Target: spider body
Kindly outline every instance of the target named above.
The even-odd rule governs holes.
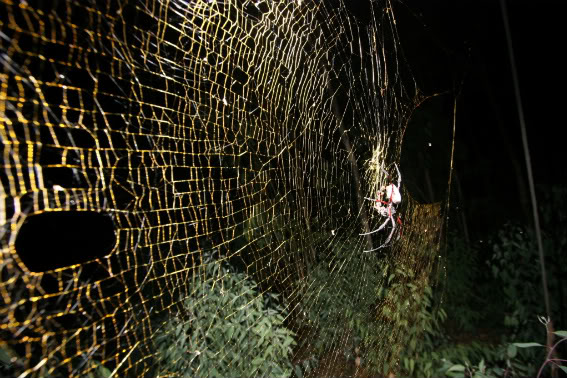
[[[401,220],[399,216],[395,220],[394,215],[396,212],[396,207],[402,200],[400,191],[401,181],[401,175],[396,164],[394,164],[398,175],[397,185],[391,182],[379,192],[378,198],[364,198],[375,203],[373,207],[382,217],[388,218],[382,223],[382,225],[374,230],[369,232],[360,234],[361,235],[369,235],[380,231],[386,227],[391,222],[392,228],[385,242],[378,247],[373,249],[364,251],[365,252],[369,252],[383,248],[388,245],[397,227],[396,224],[402,224]],[[389,175],[386,171],[382,170],[388,177]]]
[[[388,198],[392,204],[397,204],[401,202],[401,194],[399,190],[399,186],[401,183],[401,177],[398,182],[398,186],[397,186],[392,183],[386,187],[386,198]]]

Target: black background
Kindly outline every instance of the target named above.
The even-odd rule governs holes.
[[[532,220],[524,152],[502,11],[500,0],[488,1],[395,1],[393,6],[403,54],[399,57],[408,64],[419,89],[426,95],[449,91],[451,96],[458,92],[455,155],[455,168],[463,195],[455,197],[454,209],[465,212],[471,234],[476,240],[486,237],[507,221],[519,221],[529,224]],[[564,83],[565,61],[561,58],[565,45],[565,8],[560,1],[508,1],[506,5],[509,22],[536,189],[540,202],[544,196],[542,191],[548,191],[554,185],[565,185],[567,181],[563,111],[565,106]],[[369,2],[352,2],[348,7],[363,24],[369,21]],[[431,151],[448,145],[447,132],[440,132],[440,140],[422,140],[424,144],[433,141]],[[434,173],[435,168],[445,172],[447,163],[439,161],[431,174],[434,180],[446,182],[446,175]],[[445,104],[446,121],[438,123],[440,128],[446,128],[452,121],[452,108]],[[410,122],[408,133],[417,124]]]

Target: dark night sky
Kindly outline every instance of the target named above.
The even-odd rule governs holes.
[[[426,94],[453,90],[458,82],[463,82],[458,104],[456,138],[455,166],[460,179],[464,200],[460,203],[465,210],[474,237],[481,238],[494,231],[507,220],[520,220],[526,214],[521,212],[519,188],[522,182],[527,193],[528,189],[525,179],[525,161],[503,21],[500,1],[395,1],[394,7],[403,50],[420,89]],[[565,98],[564,79],[565,63],[559,56],[565,44],[565,14],[558,0],[532,2],[507,0],[507,5],[534,175],[539,190],[546,190],[552,184],[567,184],[567,171],[565,167],[563,130],[566,124],[561,117]],[[364,15],[363,6],[352,11],[359,15]]]

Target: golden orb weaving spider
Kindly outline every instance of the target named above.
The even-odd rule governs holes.
[[[402,225],[401,219],[399,216],[394,220],[394,214],[396,214],[396,207],[402,200],[400,191],[401,179],[401,175],[397,165],[394,163],[398,175],[397,186],[389,179],[390,183],[386,187],[381,189],[377,198],[371,198],[365,197],[366,200],[375,202],[373,208],[382,216],[387,218],[381,226],[372,231],[360,234],[361,236],[372,234],[381,231],[389,223],[391,223],[392,227],[391,231],[386,240],[383,244],[376,248],[363,251],[366,252],[371,252],[386,247],[390,241],[397,227],[396,224]],[[390,179],[390,175],[383,169],[382,170]]]

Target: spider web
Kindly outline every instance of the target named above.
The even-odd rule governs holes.
[[[0,181],[0,242],[1,346],[10,349],[15,376],[80,376],[96,370],[88,361],[96,360],[119,376],[148,375],[159,358],[152,335],[156,332],[155,318],[177,317],[197,280],[217,280],[205,275],[205,255],[212,250],[217,259],[239,267],[258,282],[258,296],[280,292],[287,316],[285,325],[297,333],[293,359],[297,363],[318,352],[320,375],[333,366],[332,357],[352,344],[354,329],[346,325],[326,342],[323,354],[314,346],[322,337],[317,321],[310,322],[305,314],[326,312],[348,323],[348,314],[328,305],[318,293],[340,283],[341,271],[359,272],[350,278],[359,289],[350,302],[369,297],[376,305],[365,312],[385,343],[359,347],[361,357],[381,370],[396,372],[401,347],[406,343],[403,325],[379,311],[389,303],[379,299],[378,288],[390,284],[385,276],[375,283],[368,278],[383,260],[390,270],[412,270],[420,273],[398,280],[425,287],[436,257],[435,247],[441,222],[439,205],[418,205],[401,184],[402,202],[397,209],[403,223],[387,247],[374,253],[363,253],[384,243],[390,228],[367,237],[359,236],[385,222],[363,197],[373,197],[390,181],[384,171],[395,176],[394,163],[399,162],[404,128],[418,100],[414,83],[402,63],[393,10],[389,2],[372,2],[372,23],[359,25],[340,1],[224,1],[140,0],[35,2],[0,0],[0,136],[3,142]],[[111,221],[116,242],[105,254],[49,269],[30,268],[16,242],[26,223],[41,215],[58,213],[97,213]],[[58,250],[43,250],[40,240],[26,259],[57,255]],[[411,305],[397,311],[411,324],[414,311]],[[314,278],[315,272],[323,267],[328,274],[325,282]]]

